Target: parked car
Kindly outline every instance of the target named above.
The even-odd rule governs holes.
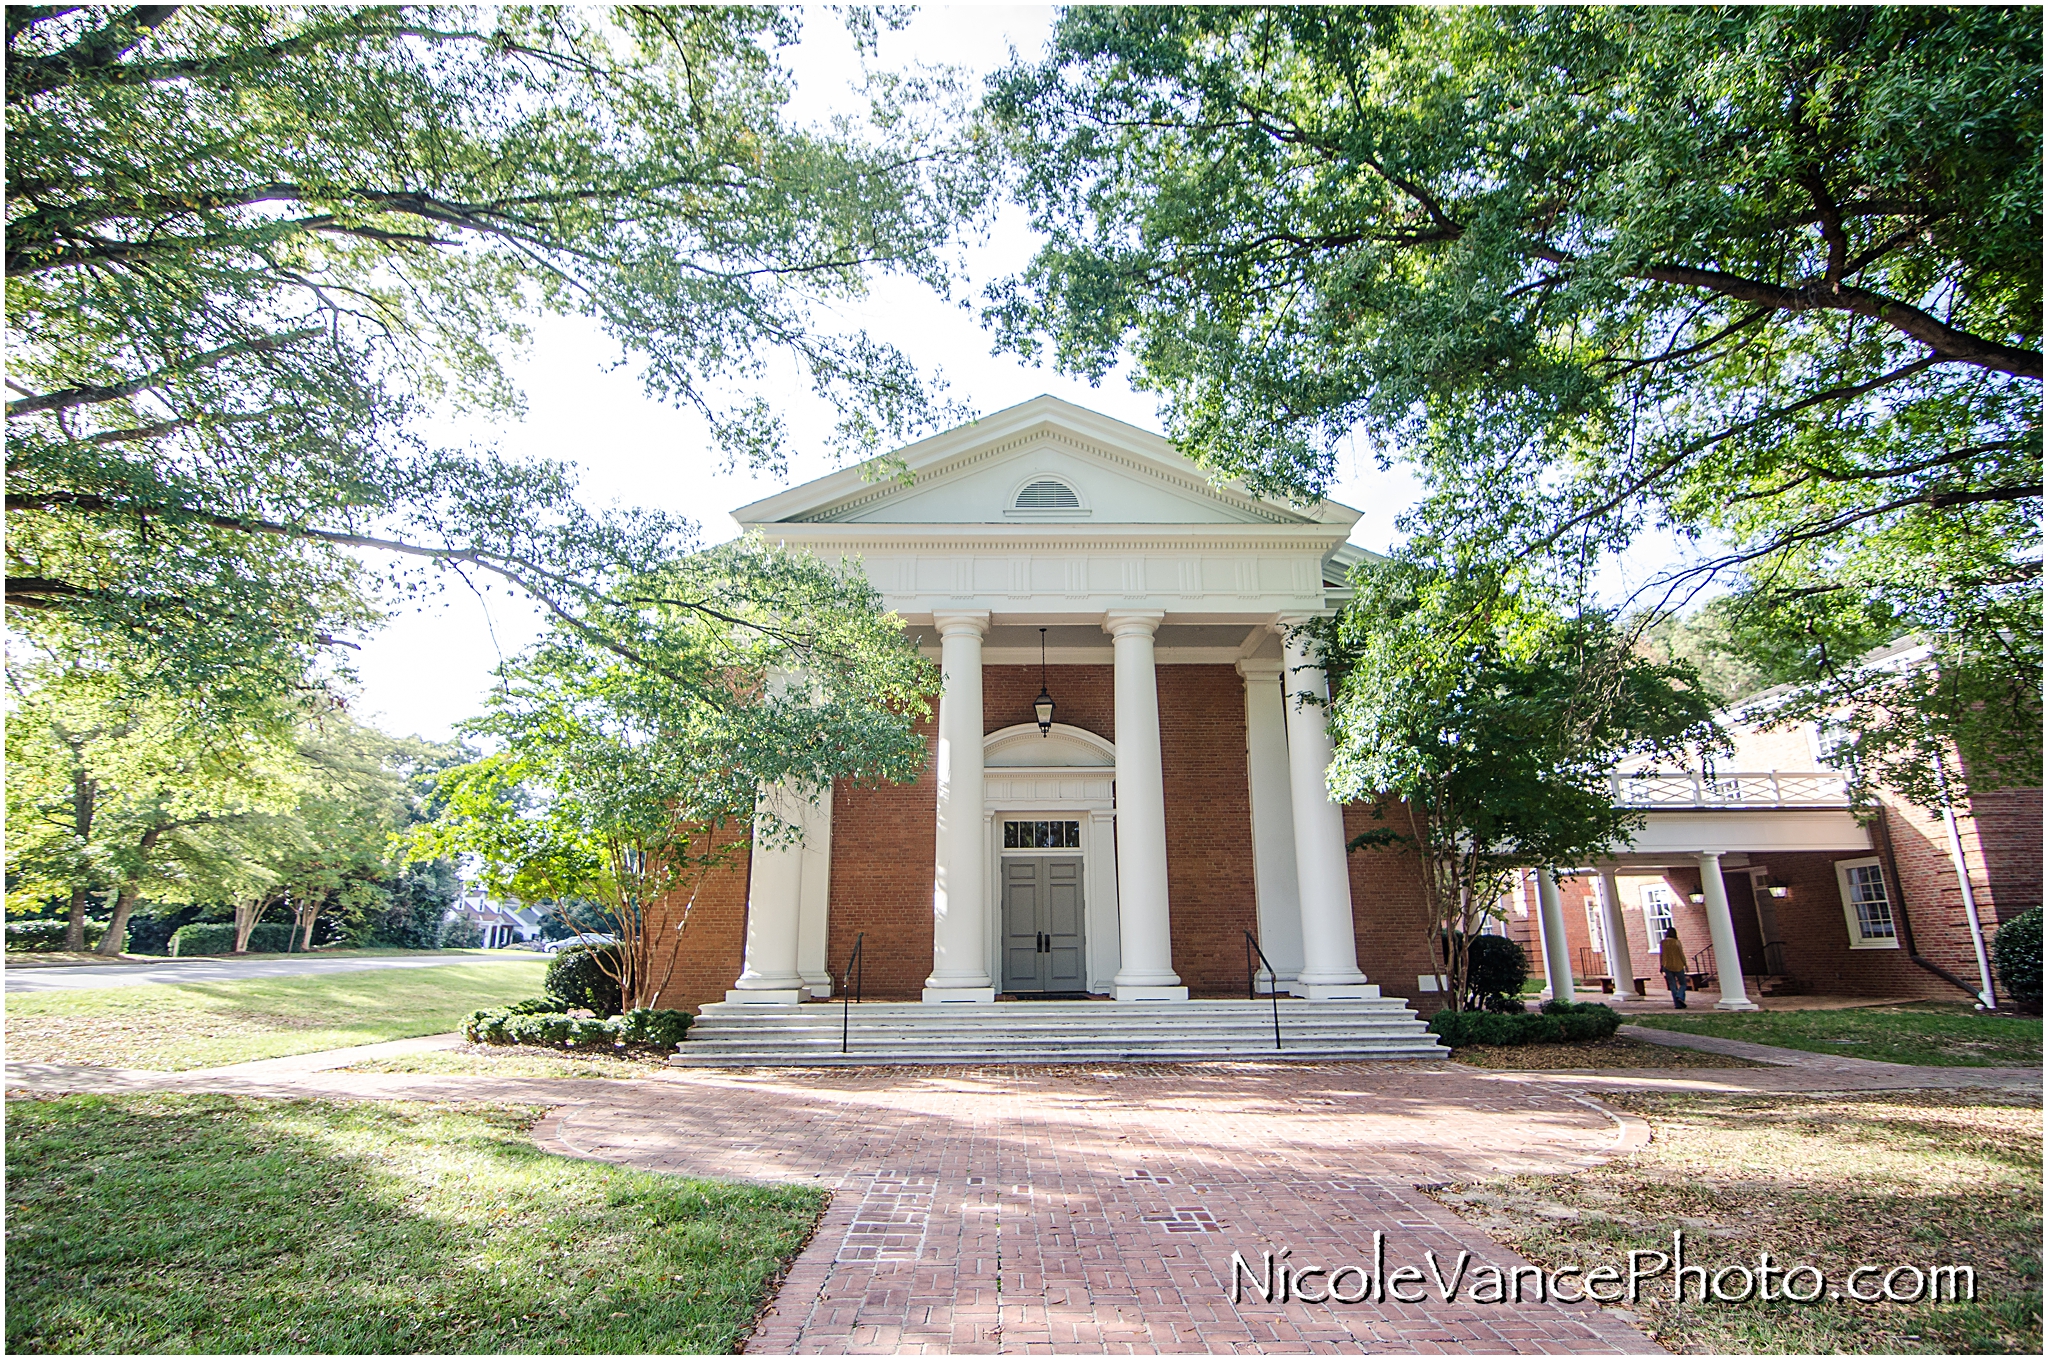
[[[558,953],[561,949],[585,945],[600,945],[616,943],[616,935],[602,933],[592,933],[562,939],[542,941],[539,946],[542,951],[549,954]]]

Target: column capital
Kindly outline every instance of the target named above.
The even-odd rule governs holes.
[[[1241,659],[1234,664],[1237,672],[1246,682],[1270,683],[1278,680],[1286,669],[1283,659]]]
[[[978,638],[984,637],[990,625],[990,613],[986,610],[959,610],[955,611],[935,611],[933,616],[934,624],[942,638],[968,634]]]
[[[1703,850],[1695,852],[1703,868],[1711,860],[1717,867],[1725,852],[1721,851],[1708,851]]]
[[[1267,627],[1275,633],[1284,635],[1317,619],[1331,617],[1327,611],[1301,611],[1276,614],[1268,622]]]
[[[1130,609],[1106,611],[1103,620],[1104,631],[1116,638],[1131,636],[1152,637],[1165,617],[1164,611],[1156,610]]]

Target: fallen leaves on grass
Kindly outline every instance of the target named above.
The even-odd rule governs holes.
[[[1615,1036],[1607,1039],[1572,1043],[1461,1047],[1452,1054],[1454,1061],[1483,1068],[1503,1070],[1550,1070],[1644,1068],[1742,1068],[1765,1066],[1746,1059],[1697,1050],[1672,1047]]]
[[[1652,1145],[1577,1176],[1513,1176],[1447,1188],[1435,1196],[1526,1257],[1544,1266],[1614,1264],[1626,1273],[1628,1251],[1669,1251],[1675,1229],[1687,1233],[1687,1265],[1753,1266],[1764,1249],[1783,1267],[1812,1263],[1836,1286],[1858,1265],[1969,1265],[1977,1274],[1977,1303],[1867,1303],[1825,1298],[1812,1304],[1672,1302],[1667,1281],[1657,1281],[1636,1306],[1660,1344],[1672,1349],[1718,1352],[2040,1352],[2041,1113],[2033,1099],[2005,1092],[1949,1091],[1819,1095],[1609,1095],[1602,1100],[1650,1120]]]

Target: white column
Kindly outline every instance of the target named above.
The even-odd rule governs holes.
[[[1379,991],[1357,967],[1356,943],[1342,810],[1328,795],[1326,777],[1334,753],[1327,726],[1325,673],[1307,635],[1276,623],[1283,636],[1285,662],[1283,697],[1304,963],[1293,990],[1296,995],[1318,1000],[1378,997]]]
[[[1616,873],[1612,867],[1598,870],[1603,919],[1609,948],[1608,957],[1610,973],[1615,978],[1617,995],[1627,995],[1633,992],[1634,962],[1629,943]]]
[[[1552,998],[1569,1002],[1575,1000],[1568,939],[1558,886],[1549,868],[1535,869],[1544,970]]]
[[[1162,764],[1153,635],[1164,616],[1160,611],[1108,612],[1103,626],[1113,639],[1120,965],[1113,982],[1117,1000],[1185,1000],[1189,994],[1172,968]]]
[[[761,846],[758,838],[750,858],[750,876],[743,972],[725,998],[730,1003],[794,1004],[807,996],[798,968],[798,952],[802,846],[794,845]],[[780,786],[762,789],[759,799],[763,811],[782,821],[801,824],[802,800],[794,791]]]
[[[832,995],[834,961],[827,957],[833,790],[829,784],[824,787],[815,802],[808,803],[804,811],[804,839],[801,855],[801,884],[799,896],[798,970],[810,995],[817,999]]]
[[[1705,910],[1708,921],[1720,994],[1716,1010],[1746,1011],[1759,1009],[1747,997],[1730,906],[1727,898],[1720,864],[1721,852],[1700,852],[1698,856]]]
[[[942,683],[936,768],[937,798],[934,897],[934,965],[922,995],[926,1002],[992,1002],[995,994],[987,969],[985,908],[987,857],[983,839],[984,820],[982,642],[990,618],[986,611],[937,612],[933,619],[942,639]]]
[[[1290,781],[1281,679],[1282,663],[1277,660],[1240,660],[1236,667],[1244,683],[1254,880],[1259,943],[1276,972],[1278,989],[1288,991],[1297,980],[1304,961]]]

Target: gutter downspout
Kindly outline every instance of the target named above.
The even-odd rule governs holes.
[[[1958,877],[1963,903],[1982,984],[1979,1000],[1980,1009],[1995,1010],[1997,1002],[1977,905],[1945,772],[1945,762],[1937,749],[1933,757],[1934,772],[1943,802],[1943,813],[1949,840],[1952,863]]]
[[[1980,999],[1975,988],[1958,976],[1918,952],[1902,883],[1896,867],[1896,860],[1889,825],[1888,809],[1878,802],[1876,823],[1880,831],[1888,885],[1895,897],[1899,923],[1908,960],[1936,975],[1976,999]]]

